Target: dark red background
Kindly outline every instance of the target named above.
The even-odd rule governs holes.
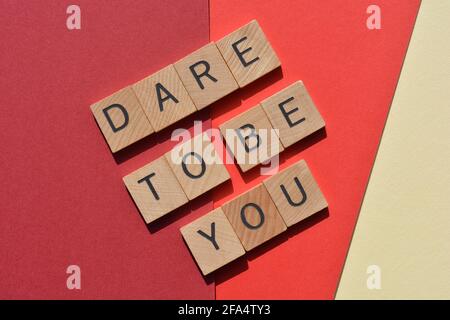
[[[170,148],[170,129],[138,144],[113,157],[98,128],[89,108],[90,104],[136,81],[181,58],[209,41],[208,1],[76,1],[81,8],[81,30],[69,31],[66,27],[66,8],[73,2],[61,1],[2,1],[0,7],[2,25],[0,29],[1,79],[1,153],[0,294],[0,298],[172,298],[214,299],[214,284],[203,279],[180,236],[178,228],[187,223],[186,219],[208,212],[213,205],[206,196],[171,215],[149,230],[141,218],[122,182],[122,176],[149,162]],[[66,285],[66,269],[71,263],[81,267],[81,290],[67,290]],[[192,117],[179,126],[192,126]],[[208,119],[208,114],[197,114],[195,118]]]

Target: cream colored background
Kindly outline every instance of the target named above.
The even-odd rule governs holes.
[[[338,299],[407,299],[450,298],[450,18],[450,0],[423,0],[421,6],[386,126],[366,193],[336,297]],[[381,290],[368,290],[366,283],[368,266],[374,264],[381,268]]]

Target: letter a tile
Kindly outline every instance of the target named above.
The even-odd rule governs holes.
[[[263,184],[260,184],[251,190],[224,204],[221,208],[230,222],[234,230],[238,236],[246,251],[249,251],[279,234],[285,231],[287,228],[280,214]]]
[[[243,247],[225,215],[222,210],[218,208],[183,227],[180,230],[184,239],[196,261],[203,275],[207,275],[228,263],[245,254]]]
[[[271,177],[263,182],[267,189],[271,197],[288,227],[289,227],[310,216],[328,207],[327,202],[318,186],[305,161],[301,160],[295,164]]]
[[[281,142],[285,148],[286,148],[309,135],[324,127],[325,123],[305,87],[302,81],[298,81],[281,91],[261,102],[262,106],[274,128],[278,129]]]
[[[124,182],[136,205],[139,209],[146,223],[150,223],[188,202],[188,200],[175,176],[172,172],[164,157],[161,157],[128,175],[123,178]]]
[[[220,51],[238,83],[241,88],[256,80],[261,77],[280,66],[281,64],[276,54],[256,20],[254,20],[226,36],[216,43]]]
[[[175,68],[194,103],[198,110],[202,109],[230,93],[239,88],[238,85],[219,51],[214,43],[210,43],[175,63]]]
[[[131,87],[127,87],[98,102],[91,105],[91,110],[112,152],[114,153],[147,136],[154,132],[153,128],[144,113],[140,105],[136,96]]]
[[[133,90],[135,91],[145,113],[156,132],[161,130],[196,111],[194,104],[189,96],[172,64],[163,69],[144,79],[133,85]]]

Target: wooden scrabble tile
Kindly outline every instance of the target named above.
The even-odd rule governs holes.
[[[307,91],[302,81],[298,81],[285,89],[268,98],[261,102],[264,110],[268,116],[273,127],[279,129],[279,133],[280,139],[284,147],[287,147],[324,127],[325,123]]]
[[[188,200],[175,176],[171,170],[165,158],[161,157],[152,162],[124,177],[123,180],[142,215],[146,223],[150,223],[188,202]]]
[[[233,154],[238,164],[243,172],[247,171],[261,163],[262,163],[283,151],[284,149],[279,140],[278,135],[274,132],[271,124],[261,106],[258,105],[235,117],[219,126],[221,132],[229,149]]]
[[[212,142],[207,134],[203,133],[196,136],[190,140],[177,146],[165,155],[168,162],[172,170],[180,183],[182,188],[187,196],[189,201],[212,189],[230,178],[229,174],[220,158],[216,152]]]
[[[98,102],[91,105],[91,110],[112,152],[114,153],[143,138],[153,133],[154,131],[150,123],[144,113],[140,105],[136,96],[131,87],[127,87]]]
[[[245,254],[245,252],[238,238],[220,207],[203,216],[180,229],[183,237],[203,274],[206,275],[214,271],[228,263]]]
[[[179,75],[184,85],[198,110],[202,109],[237,89],[238,85],[219,51],[214,43],[210,43],[175,63],[175,68]]]
[[[230,222],[234,230],[238,236],[246,251],[249,251],[254,248],[281,233],[285,231],[287,228],[281,216],[271,198],[263,183],[250,190],[227,203],[222,206],[223,211]]]
[[[288,227],[289,227],[306,218],[328,207],[328,204],[304,160],[302,160],[271,177],[263,182],[267,189],[271,197]]]
[[[238,83],[241,88],[279,67],[281,64],[276,54],[256,20],[254,20],[246,25],[229,34],[216,43],[220,51]]]
[[[159,131],[196,111],[194,104],[189,96],[180,79],[173,65],[170,65],[142,80],[132,86],[141,104],[143,109],[155,131]]]

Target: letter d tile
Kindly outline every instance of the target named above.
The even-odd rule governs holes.
[[[98,124],[112,152],[114,153],[151,134],[154,132],[153,128],[145,115],[135,94],[130,87],[126,87],[94,104],[91,105],[91,109]]]

